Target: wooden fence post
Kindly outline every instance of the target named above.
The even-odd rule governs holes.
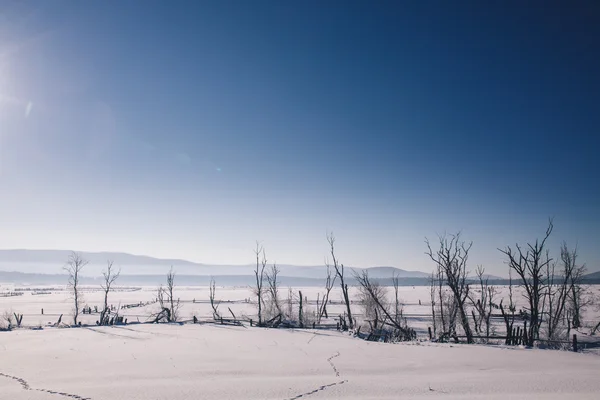
[[[299,313],[298,315],[300,329],[304,327],[303,318],[303,300],[302,293],[303,292],[299,291]]]
[[[432,332],[431,327],[428,327],[428,329],[429,339],[432,340]]]
[[[573,334],[573,351],[576,352],[578,351],[578,347],[577,336],[576,334]]]

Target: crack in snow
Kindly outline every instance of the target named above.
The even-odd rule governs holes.
[[[64,392],[60,392],[47,389],[42,389],[32,388],[27,381],[19,377],[13,376],[0,372],[0,376],[3,377],[14,380],[20,384],[23,390],[27,390],[43,392],[58,395],[75,399],[80,400],[91,400],[91,398],[81,396]]]
[[[88,330],[96,333],[113,337],[130,339],[135,340],[147,340],[147,338],[133,336],[117,334],[117,333],[110,332],[106,330],[99,329],[95,329],[91,327],[83,327],[82,329]]]
[[[323,385],[309,392],[304,393],[288,399],[289,400],[295,400],[315,394],[328,388],[331,387],[338,385],[341,385],[348,382],[345,380],[343,381],[337,382],[329,384]]]
[[[344,384],[348,382],[346,379],[342,381],[336,382],[320,386],[316,389],[312,390],[312,391],[300,394],[287,400],[295,400],[312,395],[331,387]],[[330,365],[335,373],[336,377],[340,377],[340,374],[332,360],[340,356],[340,352],[338,350],[335,354],[326,359]]]
[[[332,360],[335,358],[340,356],[339,350],[338,352],[327,359],[328,362],[331,366],[336,375],[336,376],[340,376],[340,374],[336,367],[333,363]]]

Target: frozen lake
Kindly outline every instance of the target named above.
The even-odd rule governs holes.
[[[44,326],[55,323],[62,313],[64,322],[71,322],[72,298],[65,286],[21,288],[3,285],[2,291],[25,289],[22,296],[0,297],[0,313],[9,312],[24,314],[23,326]],[[120,313],[131,322],[146,322],[152,314],[158,312],[158,304],[154,302],[156,298],[156,287],[141,287],[129,288],[117,287],[109,296],[109,303],[116,307],[141,303],[149,305],[123,309]],[[416,329],[419,336],[427,337],[427,327],[431,325],[430,287],[418,286],[400,286],[399,297],[403,304],[404,313],[410,326]],[[256,320],[257,309],[252,289],[248,287],[216,287],[216,297],[220,302],[219,310],[223,316],[230,317],[229,309],[239,318]],[[182,306],[180,314],[182,320],[190,320],[195,316],[200,319],[211,318],[212,311],[209,301],[209,287],[176,287],[175,295],[180,299]],[[316,311],[316,299],[324,293],[323,288],[313,287],[291,288],[296,306],[299,290],[308,302],[304,304],[305,315],[309,317]],[[82,288],[83,304],[92,308],[97,307],[101,310],[103,303],[103,293],[98,286]],[[339,287],[335,287],[330,294],[331,305],[327,309],[332,318],[343,313],[345,308]],[[594,326],[600,319],[599,306],[589,306],[583,314],[583,326]],[[349,289],[352,302],[353,313],[360,322],[363,307],[358,302],[358,290],[354,287]],[[94,325],[98,317],[97,313],[79,315],[83,324]],[[514,287],[513,292],[517,308],[525,305],[521,289]],[[505,306],[508,301],[508,287],[498,287],[497,304],[503,297]],[[495,318],[494,325],[496,332],[502,332],[503,325],[499,318]],[[282,287],[280,293],[281,300],[285,303],[288,295],[288,287]],[[587,289],[595,296],[600,296],[600,286],[592,286]],[[386,288],[390,302],[393,295],[393,288]]]

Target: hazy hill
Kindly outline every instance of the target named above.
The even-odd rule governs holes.
[[[598,271],[596,272],[590,273],[581,277],[586,281],[591,281],[600,282],[600,271]]]
[[[147,265],[168,266],[176,264],[179,265],[190,265],[197,266],[202,265],[185,260],[177,259],[162,259],[141,255],[135,255],[127,253],[109,252],[78,252],[91,264],[105,264],[108,259],[112,260],[116,263],[126,265]],[[65,263],[71,252],[70,250],[38,250],[10,249],[8,250],[0,250],[0,262],[11,263],[9,262],[22,263],[42,263],[46,264]]]
[[[115,265],[121,269],[123,275],[164,275],[172,265],[178,275],[223,276],[253,276],[254,265],[213,265],[197,263],[186,260],[174,259],[163,259],[146,256],[142,256],[125,253],[103,252],[80,252],[83,258],[90,262],[85,268],[85,275],[92,277],[100,275],[106,264],[106,260],[113,260]],[[66,250],[0,250],[0,271],[12,271],[33,274],[63,274],[62,269],[68,258],[70,251]],[[324,279],[326,275],[326,266],[299,266],[283,264],[279,265],[281,277],[288,277],[310,279]],[[418,271],[408,271],[393,267],[386,266],[368,268],[370,276],[377,279],[387,279],[397,276],[401,278],[424,278],[429,274]],[[355,272],[359,273],[363,269],[359,268],[346,267],[346,273],[349,277]]]

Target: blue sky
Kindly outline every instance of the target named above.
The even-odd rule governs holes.
[[[60,2],[1,2],[0,13],[0,248],[49,248],[120,251],[214,263],[251,263],[254,240],[262,240],[272,261],[309,265],[321,264],[327,251],[326,231],[334,231],[343,263],[359,266],[392,265],[406,269],[430,270],[423,240],[438,233],[462,230],[465,239],[474,241],[470,266],[483,263],[490,273],[506,274],[499,248],[542,235],[549,216],[555,217],[554,253],[562,240],[579,246],[581,259],[593,269],[600,268],[599,132],[600,120],[600,10],[594,2],[571,4],[460,2],[267,2],[66,1]]]

